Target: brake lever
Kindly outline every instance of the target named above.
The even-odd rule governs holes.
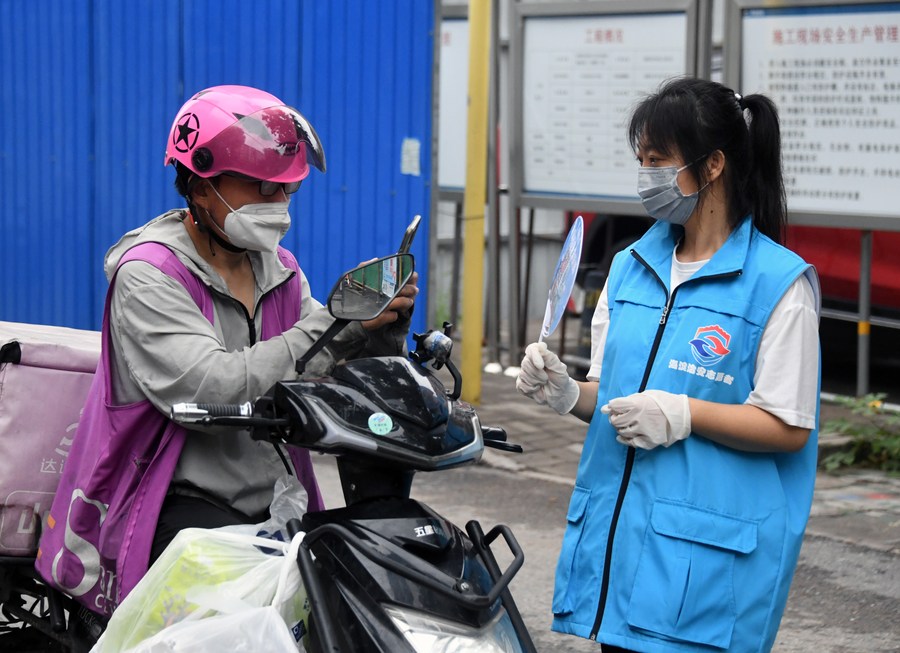
[[[484,440],[484,446],[512,453],[524,453],[524,449],[521,445],[493,440]]]
[[[271,428],[286,427],[290,425],[289,419],[281,418],[249,417],[225,416],[219,417],[207,416],[195,422],[205,426],[231,426],[249,428]]]
[[[482,426],[481,428],[484,445],[487,447],[493,448],[512,453],[525,453],[521,445],[510,443],[507,442],[507,435],[505,429],[498,427]]]

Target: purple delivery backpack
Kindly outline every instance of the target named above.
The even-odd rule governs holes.
[[[98,361],[100,349],[100,333],[60,327],[6,322],[0,322],[0,556],[33,556],[37,549],[38,524],[49,508],[60,479]]]
[[[107,294],[102,333],[103,349],[73,448],[41,535],[35,568],[45,581],[73,597],[93,611],[109,616],[146,573],[157,520],[187,434],[185,429],[161,413],[147,400],[120,406],[111,402],[109,311],[115,276]],[[292,278],[262,298],[262,341],[280,335],[298,321],[301,303],[299,269],[291,254],[279,247],[279,258],[287,268],[296,271]],[[134,259],[150,263],[182,284],[209,322],[214,320],[211,291],[162,244],[149,242],[137,245],[123,256],[118,266]],[[324,508],[308,452],[290,446],[288,450],[299,479],[308,492],[310,512]]]

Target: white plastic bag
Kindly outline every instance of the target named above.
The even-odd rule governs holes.
[[[117,653],[130,650],[179,623],[194,622],[222,614],[237,615],[255,608],[271,606],[280,616],[295,643],[292,651],[303,650],[301,641],[307,630],[309,607],[296,562],[296,556],[303,534],[299,534],[289,543],[215,529],[186,529],[181,531],[114,613],[103,635],[91,653]]]
[[[227,526],[216,529],[226,532],[239,533],[269,538],[286,542],[291,539],[287,532],[286,523],[292,519],[299,519],[306,513],[308,502],[308,494],[300,481],[296,476],[285,473],[275,481],[273,499],[269,507],[270,517],[267,521],[254,525],[241,525]]]
[[[132,649],[127,653],[198,653],[202,652],[255,653],[262,651],[277,653],[292,653],[297,650],[293,637],[275,608],[270,606],[243,610],[234,614],[222,614],[202,619],[183,621],[163,630]]]

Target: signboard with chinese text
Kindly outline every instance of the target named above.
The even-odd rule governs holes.
[[[635,198],[636,162],[626,139],[626,124],[632,107],[642,96],[654,92],[663,80],[686,72],[686,17],[684,13],[639,15],[532,18],[525,21],[524,44],[523,143],[524,187],[525,192],[628,197]]]
[[[637,164],[626,137],[627,122],[634,106],[643,97],[656,91],[664,79],[697,72],[698,41],[708,42],[709,33],[698,34],[698,9],[695,0],[626,1],[539,4],[516,4],[512,40],[513,55],[514,101],[522,107],[512,137],[513,175],[511,182],[515,196],[521,195],[526,205],[569,206],[643,215],[635,189]]]
[[[468,64],[469,36],[468,21],[464,18],[443,18],[441,24],[439,87],[438,163],[438,180],[440,189],[462,189],[465,185],[466,133],[468,102]]]
[[[900,229],[900,204],[897,200],[897,189],[900,185],[900,2],[795,2],[776,8],[744,0],[732,0],[726,20],[731,34],[739,33],[739,38],[726,38],[726,82],[743,94],[764,93],[778,106],[781,123],[784,175],[791,222],[878,229]]]

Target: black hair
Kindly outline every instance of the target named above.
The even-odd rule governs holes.
[[[178,161],[174,161],[174,165],[176,172],[176,176],[174,184],[177,191],[187,202],[189,206],[191,203],[190,194],[195,184],[196,175],[187,167]]]
[[[754,226],[763,234],[781,244],[786,224],[786,200],[781,163],[781,141],[777,108],[767,96],[756,94],[742,97],[720,83],[689,77],[679,77],[665,81],[658,91],[641,101],[632,114],[627,133],[629,143],[635,152],[641,147],[655,149],[668,156],[678,153],[685,164],[703,158],[719,149],[725,156],[724,180],[728,209],[728,218],[733,228],[748,213],[752,214]],[[706,184],[706,166],[695,165],[688,168],[700,187]],[[749,121],[745,117],[745,109],[749,114]]]
[[[198,183],[205,179],[195,173],[189,168],[177,160],[173,162],[176,172],[176,177],[174,183],[176,190],[187,202],[190,207],[191,203],[191,194]],[[209,181],[213,181],[216,177],[208,178]]]
[[[183,164],[176,160],[174,164],[176,172],[176,177],[174,183],[176,190],[185,200],[188,208],[192,215],[196,216],[196,208],[192,200],[192,193],[194,189],[204,178],[199,176]],[[206,178],[211,184],[216,185],[218,181],[217,177]]]

